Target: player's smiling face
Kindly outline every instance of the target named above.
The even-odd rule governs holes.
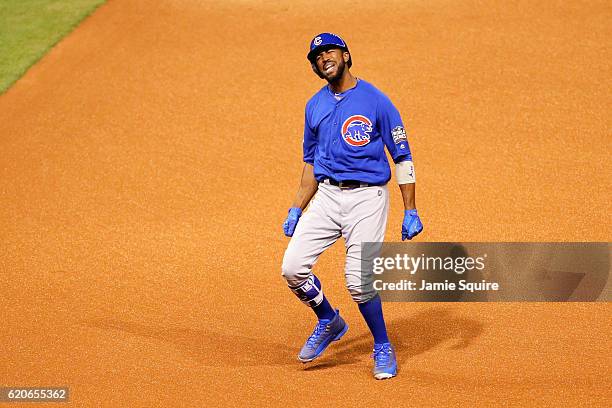
[[[322,51],[316,56],[316,67],[328,82],[332,82],[341,77],[344,71],[346,63],[344,59],[344,53],[341,49],[335,48]],[[348,53],[346,53],[347,57]]]

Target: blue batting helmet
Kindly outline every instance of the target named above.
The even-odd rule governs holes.
[[[335,48],[339,48],[344,51],[349,52],[348,46],[342,38],[335,34],[331,33],[321,33],[314,37],[310,44],[310,50],[306,57],[314,66],[315,62],[316,55],[323,50]],[[349,68],[352,66],[352,59],[350,55],[347,64]]]

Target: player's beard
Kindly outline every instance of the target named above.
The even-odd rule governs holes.
[[[341,78],[342,78],[344,71],[346,68],[346,64],[342,58],[337,65],[337,67],[336,72],[330,76],[326,75],[323,71],[323,75],[328,82],[329,83],[333,83],[337,81]]]

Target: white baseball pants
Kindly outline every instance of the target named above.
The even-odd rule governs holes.
[[[284,255],[282,267],[282,274],[290,287],[298,287],[311,276],[312,269],[321,254],[341,237],[345,240],[346,252],[345,275],[346,285],[354,301],[360,303],[366,302],[376,295],[372,283],[373,279],[371,267],[362,272],[361,254],[362,242],[383,242],[385,233],[389,206],[389,195],[387,186],[375,186],[350,189],[345,189],[325,183],[320,183],[317,192],[311,201],[310,206],[300,219]]]

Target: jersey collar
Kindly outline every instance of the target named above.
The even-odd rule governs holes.
[[[356,78],[357,81],[355,86],[341,93],[335,94],[331,89],[328,83],[327,87],[326,85],[327,92],[328,94],[335,103],[338,103],[345,99],[348,95],[360,85],[361,80],[358,78]],[[337,98],[340,97],[340,99]]]

